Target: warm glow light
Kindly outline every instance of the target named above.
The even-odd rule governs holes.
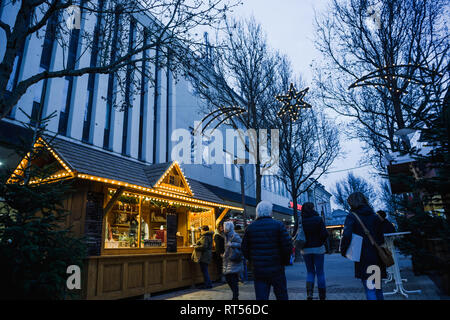
[[[150,189],[146,188],[145,191],[166,196],[169,197],[174,197],[187,202],[191,202],[199,204],[210,205],[208,206],[227,208],[234,210],[243,211],[243,209],[238,207],[230,206],[216,203],[212,202],[204,201],[174,194],[173,194],[166,192],[162,192],[154,189]],[[78,174],[78,177],[84,179],[88,179],[92,180],[97,179],[100,177],[89,176],[91,175]],[[128,184],[125,185],[131,188],[138,190],[140,186],[136,185]],[[112,181],[111,184],[121,185],[122,183],[120,182]],[[156,198],[159,201],[166,201],[167,203],[167,200]],[[185,203],[183,203],[183,205],[188,205]]]

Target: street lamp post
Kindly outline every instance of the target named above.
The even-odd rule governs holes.
[[[240,177],[241,187],[242,203],[243,211],[242,213],[244,221],[244,230],[246,229],[247,225],[247,221],[245,203],[245,188],[244,173],[244,169],[242,165],[239,167]]]
[[[312,107],[310,104],[304,101],[304,98],[309,89],[310,88],[306,88],[298,92],[296,90],[293,83],[291,83],[287,94],[283,95],[278,95],[274,97],[284,105],[282,107],[277,114],[277,116],[284,120],[288,115],[287,120],[292,131],[292,126],[299,118],[301,109],[311,109]],[[294,235],[297,231],[299,222],[298,213],[294,217],[295,220]],[[296,206],[298,201],[293,199],[293,205]],[[297,212],[297,207],[293,208],[294,212]]]

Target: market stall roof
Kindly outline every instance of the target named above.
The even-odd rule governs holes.
[[[43,143],[66,170],[68,176],[115,184],[121,186],[133,188],[145,192],[150,192],[159,194],[163,196],[172,196],[180,200],[195,201],[200,199],[200,204],[209,205],[237,210],[244,210],[241,208],[227,205],[216,195],[198,181],[185,177],[177,161],[150,165],[105,151],[99,148],[85,145],[60,138],[55,138],[45,137],[45,139],[40,138],[39,142]],[[177,174],[183,182],[184,194],[179,194],[178,190],[168,187],[160,186],[162,180],[168,173],[176,170]]]

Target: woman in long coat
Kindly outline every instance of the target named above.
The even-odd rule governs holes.
[[[360,259],[360,261],[355,263],[355,278],[361,279],[368,300],[383,300],[384,298],[381,287],[381,279],[379,280],[380,287],[377,289],[370,289],[367,285],[367,280],[373,273],[369,267],[376,266],[380,268],[381,277],[386,279],[386,269],[379,256],[376,248],[365,233],[360,223],[354,215],[350,212],[345,221],[343,235],[341,241],[341,254],[345,257],[348,248],[351,242],[353,233],[363,237]],[[359,218],[368,230],[375,242],[379,245],[384,243],[383,229],[381,220],[369,205],[366,197],[361,192],[355,192],[349,196],[347,201],[351,208],[351,212],[354,212]]]
[[[231,289],[233,294],[232,300],[238,300],[239,292],[239,285],[238,287],[239,275],[243,269],[243,263],[242,259],[239,261],[231,261],[230,259],[233,253],[233,251],[237,250],[241,253],[241,237],[235,232],[233,222],[228,221],[224,223],[225,245],[225,250],[223,256],[223,273],[227,282]]]

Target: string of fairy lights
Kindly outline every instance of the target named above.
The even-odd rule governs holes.
[[[238,106],[234,106],[230,107],[222,107],[212,111],[202,118],[202,119],[194,130],[192,135],[195,135],[198,131],[202,127],[201,134],[204,134],[204,132],[213,122],[221,117],[223,117],[215,126],[212,130],[212,132],[218,128],[222,124],[226,121],[244,114],[247,113],[247,110]],[[204,122],[206,124],[203,126]]]
[[[38,180],[40,179],[31,180],[30,183],[36,183],[53,182],[56,180],[63,178],[77,178],[87,180],[100,182],[136,190],[142,192],[154,194],[159,196],[158,198],[147,195],[142,195],[140,196],[163,201],[170,201],[175,204],[190,205],[195,208],[199,209],[203,206],[226,208],[234,210],[243,211],[242,208],[212,202],[193,198],[188,196],[193,196],[192,189],[188,181],[184,178],[184,174],[181,168],[175,160],[160,178],[154,187],[150,188],[137,185],[116,180],[72,171],[69,167],[55,151],[40,137],[34,145],[34,147],[45,146],[58,162],[62,165],[66,172],[59,173],[44,179]],[[181,173],[181,177],[187,188],[188,195],[179,194],[181,188],[173,188],[166,186],[164,186],[163,190],[158,190],[163,186],[161,183],[174,167],[175,165]],[[22,175],[27,162],[27,156],[21,162],[7,181],[7,183],[14,183],[18,177]],[[159,197],[176,198],[179,201],[167,200]]]
[[[189,208],[200,209],[203,211],[209,211],[213,209],[210,207],[200,206],[187,203],[183,202],[179,202],[165,199],[153,197],[147,195],[143,195],[127,192],[123,192],[123,196],[138,199],[146,202],[150,202],[155,205],[160,206],[157,204],[161,203],[165,203],[170,206],[174,206],[185,207]],[[112,196],[116,191],[117,190],[110,189],[109,191],[109,195]],[[120,202],[120,197],[119,200]]]
[[[402,79],[406,80],[405,85],[416,84],[420,86],[424,90],[426,90],[428,85],[432,84],[435,77],[439,76],[443,77],[443,73],[436,70],[432,70],[422,65],[408,63],[410,64],[400,64],[381,67],[359,78],[349,86],[349,90],[354,88],[368,86],[372,86],[376,88],[386,88],[391,92],[398,94],[406,94],[409,92],[397,86],[397,80]],[[414,76],[417,70],[420,72],[422,77],[420,79]]]

